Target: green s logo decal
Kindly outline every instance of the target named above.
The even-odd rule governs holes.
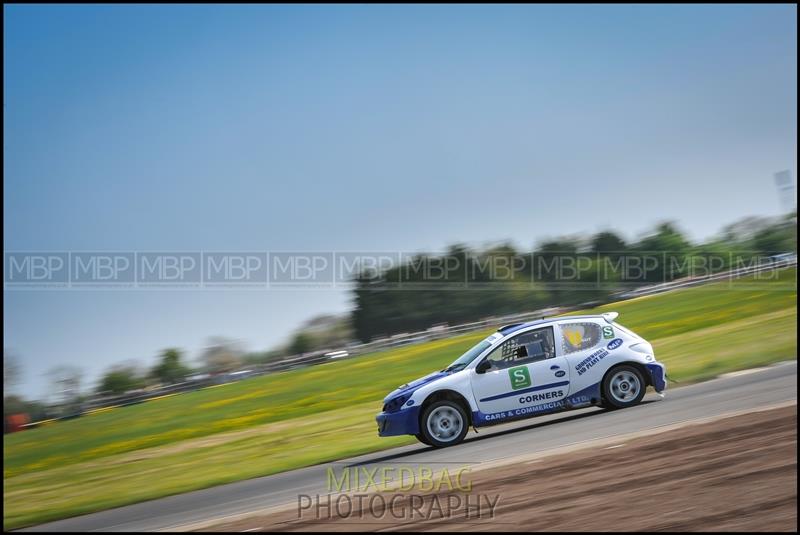
[[[530,386],[532,383],[527,366],[519,366],[508,370],[509,375],[511,382],[512,389],[516,390]]]

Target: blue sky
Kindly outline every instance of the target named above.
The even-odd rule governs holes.
[[[441,250],[455,241],[479,245],[507,239],[526,249],[546,237],[614,228],[632,239],[663,219],[676,219],[693,239],[703,239],[742,215],[776,215],[780,209],[771,174],[788,167],[796,178],[796,6],[33,6],[11,5],[4,8],[4,251],[13,250],[357,250]],[[58,363],[73,363],[85,368],[89,382],[112,363],[132,358],[149,365],[162,347],[179,346],[195,357],[209,335],[223,335],[242,340],[249,349],[263,349],[285,340],[286,332],[317,313],[347,311],[351,296],[342,288],[317,290],[142,291],[4,291],[4,344],[21,358],[24,375],[19,390],[38,395],[46,389],[45,370]]]

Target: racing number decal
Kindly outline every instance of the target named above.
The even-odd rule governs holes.
[[[614,338],[614,332],[613,327],[609,326],[603,326],[602,331],[604,339],[610,339]]]
[[[511,382],[512,389],[516,390],[530,386],[532,384],[529,372],[527,366],[519,366],[508,370]]]

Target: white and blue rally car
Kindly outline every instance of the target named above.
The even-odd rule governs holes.
[[[504,326],[468,350],[445,369],[399,387],[384,399],[383,410],[377,417],[379,436],[414,435],[423,443],[438,447],[452,446],[463,440],[470,426],[476,428],[562,410],[597,405],[613,409],[633,406],[641,401],[649,385],[661,394],[666,388],[665,365],[656,361],[651,343],[615,322],[618,313],[612,312],[599,315],[566,316]]]

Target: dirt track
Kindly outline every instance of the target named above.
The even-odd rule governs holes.
[[[471,474],[473,504],[482,496],[498,502],[493,511],[484,504],[481,518],[465,519],[464,509],[455,508],[456,492],[422,493],[426,516],[403,513],[410,510],[410,492],[394,503],[403,518],[395,521],[388,511],[363,508],[345,518],[305,511],[298,520],[298,509],[216,525],[212,530],[251,531],[359,530],[364,531],[404,530],[481,531],[590,531],[797,531],[797,410],[795,406],[756,412],[631,440],[623,444],[591,448],[481,471]],[[445,508],[441,514],[432,506],[435,502]],[[392,493],[380,493],[388,501]]]

